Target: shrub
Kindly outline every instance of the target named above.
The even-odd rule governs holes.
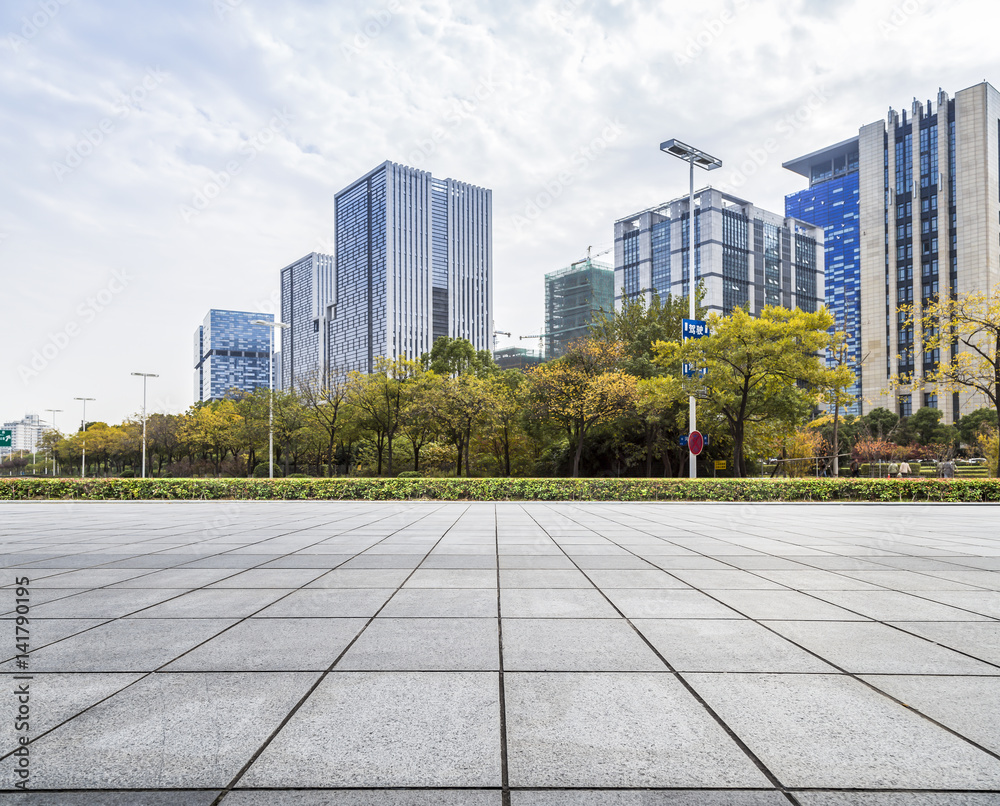
[[[269,478],[269,463],[265,462],[261,462],[255,467],[252,474],[254,478]],[[282,475],[280,467],[276,464],[274,467],[274,477],[279,479]]]
[[[410,471],[403,471],[398,474],[396,478],[404,478],[408,479],[417,478],[422,478],[422,474],[418,471],[408,470]]]
[[[126,469],[122,471],[119,475],[120,478],[126,478],[130,479],[135,477],[134,471]]]

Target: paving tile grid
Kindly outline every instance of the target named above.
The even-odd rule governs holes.
[[[804,804],[1000,803],[1000,545],[993,506],[233,502],[47,502],[0,504],[0,613],[12,637],[0,653],[7,676],[32,675],[31,793],[14,790],[17,739],[13,719],[0,718],[0,803],[160,803]],[[27,672],[14,663],[15,579],[31,578],[31,652]]]

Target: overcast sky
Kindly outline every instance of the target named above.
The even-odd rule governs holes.
[[[332,251],[333,194],[386,158],[494,190],[495,327],[514,336],[497,345],[539,346],[516,338],[542,330],[544,274],[612,246],[613,220],[686,193],[686,167],[658,151],[660,141],[676,136],[723,159],[725,168],[701,179],[780,213],[784,194],[803,188],[804,179],[781,168],[781,162],[849,137],[887,112],[986,80],[999,85],[996,0],[727,0],[696,3],[629,0],[537,0],[338,3],[315,0],[4,0],[0,5],[0,266],[3,349],[0,355],[0,422],[55,407],[63,430],[80,422],[79,396],[95,397],[87,417],[116,423],[141,407],[141,381],[130,372],[151,372],[149,410],[183,412],[192,402],[192,333],[210,308],[276,311],[278,269],[310,251]]]

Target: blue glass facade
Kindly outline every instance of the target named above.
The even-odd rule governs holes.
[[[860,339],[861,305],[860,282],[859,177],[856,154],[853,159],[849,157],[835,168],[833,159],[817,159],[811,172],[812,187],[790,194],[785,198],[785,214],[823,228],[825,235],[825,303],[835,319],[835,329],[847,333],[847,353],[857,381],[850,391],[857,402],[847,409],[845,413],[859,415],[862,386],[860,356],[861,346]]]
[[[273,315],[269,314],[214,309],[209,311],[202,325],[197,326],[194,336],[195,355],[194,388],[196,401],[220,400],[235,391],[250,392],[259,387],[268,388],[271,356],[270,349],[270,327],[250,324],[252,320],[273,321]]]

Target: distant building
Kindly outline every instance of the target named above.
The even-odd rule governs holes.
[[[703,304],[707,310],[724,316],[737,307],[746,307],[755,314],[768,304],[813,312],[823,305],[824,252],[822,227],[768,212],[744,200],[708,187],[695,194],[694,281],[704,283],[705,293]],[[655,292],[663,299],[668,295],[688,297],[690,270],[689,197],[684,197],[621,219],[615,225],[615,308],[620,310],[623,300],[642,298],[648,303]]]
[[[572,342],[588,335],[590,325],[600,317],[602,311],[614,315],[614,270],[611,266],[595,262],[588,258],[559,271],[545,275],[545,355],[547,360],[562,356]]]
[[[834,328],[847,334],[845,355],[848,364],[855,374],[856,382],[850,389],[857,403],[846,407],[844,414],[861,414],[862,384],[860,323],[861,319],[860,272],[861,268],[859,186],[859,147],[857,137],[785,163],[784,167],[809,179],[809,188],[785,196],[785,215],[823,227],[825,256],[825,302],[835,321]],[[836,363],[831,356],[829,364]]]
[[[335,198],[335,299],[330,308],[329,361],[330,370],[371,372],[376,358],[416,357],[430,350],[436,337],[466,338],[477,350],[492,348],[492,191],[452,179],[436,179],[429,173],[386,161],[338,193]],[[291,341],[293,351],[298,349],[294,337]]]
[[[249,324],[253,320],[274,321],[272,314],[211,309],[194,333],[194,397],[196,402],[222,399],[235,390],[250,392],[259,387],[268,388],[271,359],[270,345],[271,327]]]
[[[310,382],[321,379],[321,370],[329,367],[330,353],[330,321],[333,307],[337,300],[333,256],[313,252],[281,269],[279,273],[281,321],[291,326],[281,333],[281,357],[276,386],[285,390],[296,388],[303,382]]]
[[[523,348],[509,347],[493,351],[493,359],[502,370],[510,369],[525,370],[538,365],[544,361],[543,355]]]
[[[0,456],[8,456],[16,452],[34,452],[37,448],[45,427],[42,423],[39,414],[26,414],[22,420],[3,423],[0,428],[11,431],[11,447],[0,447]]]

